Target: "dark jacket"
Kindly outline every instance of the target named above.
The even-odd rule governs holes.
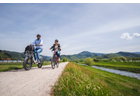
[[[53,49],[54,52],[55,48],[55,44],[52,44],[54,45],[50,48]],[[61,47],[59,43],[58,45],[58,50],[61,51],[60,47]]]

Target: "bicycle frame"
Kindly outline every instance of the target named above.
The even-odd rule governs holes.
[[[56,54],[56,51],[53,52],[53,58],[54,56],[53,60],[56,64],[58,62],[58,58]]]

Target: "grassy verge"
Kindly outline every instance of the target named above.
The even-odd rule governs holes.
[[[62,74],[59,78],[58,82],[54,85],[52,89],[52,93],[53,95],[64,96],[84,96],[82,95],[91,96],[104,96],[108,95],[113,96],[119,96],[123,95],[126,96],[134,95],[136,96],[140,96],[140,80],[133,78],[119,75],[112,73],[93,68],[94,67],[78,65],[70,62],[66,67]]]
[[[0,66],[0,72],[6,71],[15,70],[22,69],[23,67],[23,62],[18,62],[20,63],[1,63]],[[43,62],[43,67],[45,65],[49,65],[50,63],[49,61],[49,63],[46,61]],[[37,67],[36,63],[35,65],[34,63],[32,67]]]

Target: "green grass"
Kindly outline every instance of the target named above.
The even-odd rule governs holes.
[[[58,82],[53,86],[52,91],[52,95],[63,96],[84,96],[82,95],[91,96],[108,96],[106,95],[113,96],[140,96],[140,80],[133,78],[119,75],[100,70],[101,69],[96,69],[92,67],[88,66],[84,66],[76,64],[69,62],[62,74],[59,78]]]
[[[23,69],[23,62],[15,63],[17,62],[13,63],[0,63],[0,72],[14,70]],[[43,67],[45,65],[49,65],[50,63],[49,61],[49,63],[46,61],[43,62]],[[32,67],[37,67],[36,63],[35,65],[34,63]]]
[[[136,73],[140,73],[140,63],[138,62],[95,62],[93,65],[101,67],[104,67],[112,69],[122,70]]]

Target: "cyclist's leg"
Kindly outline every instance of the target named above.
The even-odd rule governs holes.
[[[35,61],[37,58],[37,54],[36,56],[37,50],[36,48],[34,51],[34,55]]]
[[[60,61],[60,51],[56,51],[58,52],[56,53],[58,57],[58,61]]]
[[[41,48],[40,47],[37,51],[37,60],[39,63],[40,59],[40,53],[44,50]]]

